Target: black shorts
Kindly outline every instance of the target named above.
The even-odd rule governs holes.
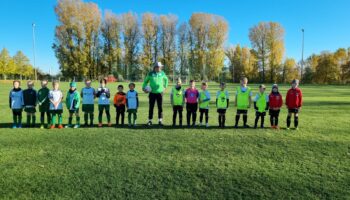
[[[248,110],[237,110],[237,115],[244,114],[245,116],[248,112]]]
[[[226,109],[217,109],[217,112],[220,114],[225,114],[226,113]]]
[[[270,109],[269,111],[269,115],[273,116],[277,116],[278,118],[280,111],[281,110],[274,110]]]
[[[288,109],[288,112],[291,113],[295,113],[295,114],[299,113],[299,109],[298,108],[294,108],[292,109]]]
[[[258,112],[257,110],[256,114],[257,118],[259,116],[266,116],[266,112]]]
[[[186,107],[187,112],[197,112],[198,108],[198,103],[188,103],[187,102]]]

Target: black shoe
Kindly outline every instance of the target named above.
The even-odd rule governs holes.
[[[255,124],[254,129],[257,129],[257,126]]]
[[[261,128],[264,129],[264,126],[262,124]]]
[[[159,126],[163,126],[163,125],[162,121],[159,121],[158,125],[159,123]]]
[[[250,126],[248,125],[244,125],[244,128],[250,128]]]
[[[238,125],[235,125],[234,128],[237,129],[238,129]]]

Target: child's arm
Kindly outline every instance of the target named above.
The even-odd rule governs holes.
[[[113,102],[115,108],[117,105],[117,94],[115,94],[114,97]]]
[[[109,98],[110,98],[110,93],[109,89],[105,89],[108,90],[104,93],[106,93],[106,97]]]
[[[165,88],[165,91],[168,86],[168,78],[165,74],[164,79],[164,90]]]
[[[126,107],[128,108],[129,107],[128,102],[128,92],[126,95]]]
[[[136,108],[137,110],[139,106],[139,102],[138,93],[136,93]]]
[[[79,92],[77,92],[76,97],[76,105],[75,109],[78,109],[80,105],[81,101],[81,98]]]
[[[35,101],[34,105],[36,108],[37,103],[37,99],[38,95],[37,91],[34,90],[34,93],[36,101]]]
[[[9,99],[9,106],[11,110],[12,106],[12,102],[11,104],[12,100],[11,96],[11,92],[10,90]]]
[[[302,102],[303,104],[302,99],[302,93],[300,89],[300,93],[299,104],[299,110],[302,106]]]
[[[170,95],[170,101],[172,107],[173,105],[173,92],[171,92]]]

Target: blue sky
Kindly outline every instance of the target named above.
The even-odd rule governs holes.
[[[261,21],[272,21],[281,23],[286,32],[285,36],[286,56],[301,60],[301,29],[305,28],[305,57],[314,53],[319,53],[325,50],[333,51],[340,47],[350,47],[350,19],[349,14],[350,0],[256,0],[246,1],[224,0],[108,0],[92,0],[97,3],[102,11],[111,10],[116,13],[122,13],[132,11],[141,14],[144,12],[153,12],[159,14],[167,14],[169,13],[178,15],[180,22],[188,20],[192,12],[207,12],[223,16],[229,23],[230,27],[229,32],[228,44],[240,44],[244,46],[250,46],[248,35],[249,28]],[[59,72],[59,67],[53,51],[51,47],[54,40],[54,29],[57,24],[57,20],[54,11],[56,0],[1,0],[0,7],[0,48],[6,47],[12,55],[21,50],[33,61],[32,42],[32,22],[36,23],[36,65],[41,69],[47,73],[51,67],[53,73]]]

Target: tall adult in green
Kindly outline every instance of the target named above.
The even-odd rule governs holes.
[[[142,86],[144,92],[149,93],[149,120],[147,124],[148,126],[152,126],[153,113],[155,102],[157,102],[158,112],[158,121],[159,125],[163,126],[162,118],[163,118],[162,114],[163,110],[162,108],[163,94],[165,91],[168,85],[168,79],[166,75],[162,70],[163,66],[161,62],[157,62],[154,66],[153,71],[149,72],[147,76],[145,77],[144,82]],[[151,91],[146,88],[149,83]]]

